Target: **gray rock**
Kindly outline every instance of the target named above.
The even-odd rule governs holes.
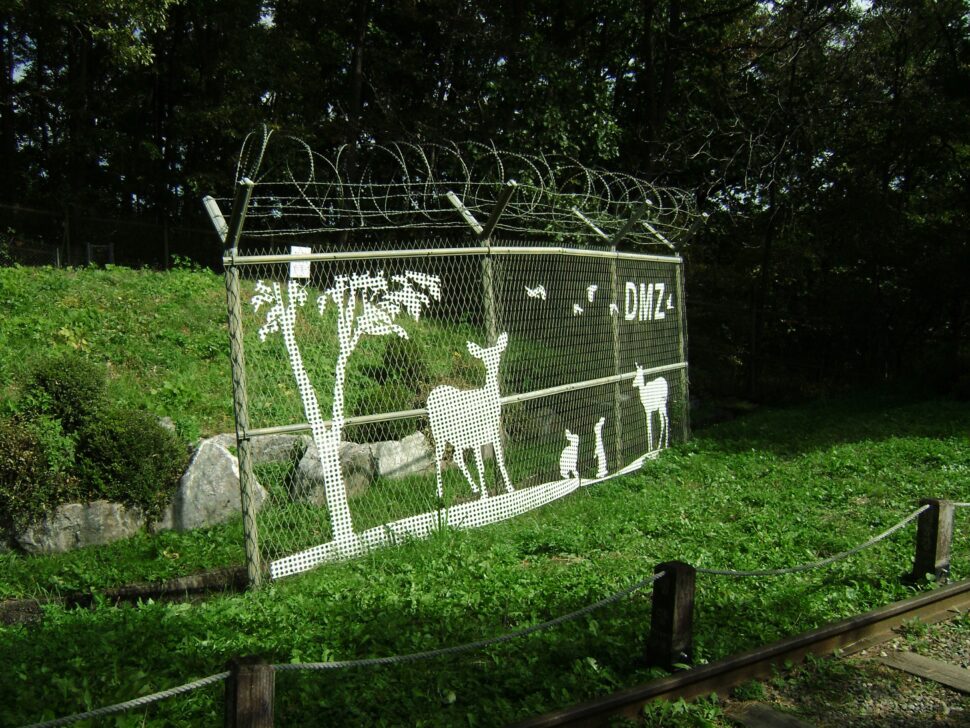
[[[176,426],[174,422],[171,418],[167,416],[163,416],[158,418],[159,425],[164,429],[172,433],[176,433]]]
[[[416,432],[399,441],[389,441],[374,443],[371,447],[379,476],[389,478],[400,478],[405,476],[426,474],[434,470],[433,452],[424,435],[420,432]]]
[[[309,436],[301,435],[280,434],[255,437],[250,440],[253,462],[258,464],[276,462],[290,462],[299,463],[312,440]]]
[[[241,513],[238,460],[225,447],[213,438],[202,442],[194,453],[186,471],[180,481],[171,505],[171,514],[165,514],[158,525],[162,529],[169,525],[179,531],[183,531],[224,522],[233,516]],[[266,489],[254,482],[254,497],[256,509],[261,507],[267,496]]]
[[[86,503],[73,503],[59,506],[39,522],[16,536],[16,541],[23,550],[32,554],[42,554],[59,553],[86,546],[107,544],[134,535],[145,525],[145,519],[141,509],[103,500]]]
[[[282,462],[290,462],[299,463],[312,439],[307,435],[280,434],[254,437],[250,438],[250,450],[254,464]],[[223,433],[210,438],[227,449],[236,447],[236,438],[234,433]]]
[[[341,442],[339,448],[340,466],[348,498],[354,498],[367,490],[376,475],[376,464],[370,447],[352,442]],[[324,473],[315,443],[311,441],[300,461],[291,483],[290,494],[294,501],[309,503],[318,506],[326,506]]]
[[[221,433],[223,434],[218,434],[208,439],[228,449],[235,448],[237,444],[235,433]]]

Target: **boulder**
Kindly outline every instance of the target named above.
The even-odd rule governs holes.
[[[376,475],[376,465],[370,446],[351,442],[341,442],[339,448],[340,466],[348,498],[353,498],[366,491]],[[309,503],[318,506],[325,506],[326,502],[324,486],[325,480],[322,466],[315,443],[311,441],[300,460],[290,486],[290,494],[293,501]]]
[[[254,464],[282,462],[299,462],[312,439],[307,435],[278,434],[254,437],[250,438],[250,449]],[[236,438],[234,433],[223,433],[210,439],[227,448],[236,448]]]
[[[252,457],[254,464],[281,462],[300,462],[312,439],[306,435],[279,434],[255,437],[250,440]]]
[[[412,475],[420,475],[433,472],[434,468],[433,452],[424,435],[419,431],[398,441],[389,441],[374,443],[370,446],[376,463],[377,473],[380,477],[393,478],[399,478]]]
[[[40,521],[16,536],[15,540],[24,551],[33,554],[59,553],[86,546],[107,544],[136,534],[146,523],[141,509],[103,500],[98,500],[88,503],[72,503],[59,506]]]
[[[159,529],[172,528],[182,531],[218,524],[241,513],[238,460],[214,438],[202,442],[193,455],[187,468],[180,481],[170,507],[158,524]],[[256,510],[260,508],[267,497],[266,489],[254,482],[254,497]]]

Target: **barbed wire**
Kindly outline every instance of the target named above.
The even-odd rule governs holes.
[[[53,728],[72,724],[87,719],[100,717],[141,707],[201,688],[225,680],[230,676],[230,672],[226,671],[197,680],[180,686],[120,703],[52,720],[31,724],[23,728]]]
[[[886,531],[855,547],[814,562],[784,568],[753,570],[738,570],[697,567],[695,572],[712,575],[738,577],[773,576],[802,572],[829,565],[839,560],[846,558],[874,545],[892,535],[933,506],[924,505]]]
[[[515,187],[493,229],[509,237],[559,239],[563,236],[602,244],[646,204],[644,216],[626,232],[626,241],[633,244],[673,246],[685,240],[699,216],[692,193],[672,187],[657,185],[628,174],[589,167],[567,156],[505,152],[484,143],[438,144],[396,143],[340,146],[332,155],[321,154],[299,139],[265,130],[251,133],[244,142],[237,166],[237,179],[248,178],[256,182],[247,213],[246,237],[255,238],[410,230],[469,232],[469,222],[456,211],[456,201],[482,225],[494,212],[505,189]]]
[[[381,665],[400,664],[435,658],[446,655],[470,652],[530,635],[579,618],[591,612],[615,602],[655,582],[664,576],[665,572],[661,571],[585,607],[547,621],[505,634],[486,639],[438,649],[401,655],[340,661],[307,663],[288,663],[273,665],[273,669],[281,671],[302,670],[330,670]]]

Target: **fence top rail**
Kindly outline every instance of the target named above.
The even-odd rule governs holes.
[[[668,263],[680,265],[683,259],[679,256],[670,256],[558,246],[475,246],[467,247],[354,251],[340,251],[316,253],[251,255],[225,255],[223,261],[227,267],[234,266],[299,262],[319,262],[434,257],[476,256],[489,255],[511,256],[518,255],[555,255],[623,260],[632,260]]]

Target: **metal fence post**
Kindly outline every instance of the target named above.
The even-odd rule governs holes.
[[[258,587],[262,580],[262,573],[255,502],[252,496],[254,480],[249,436],[248,405],[239,280],[239,270],[232,261],[236,254],[249,201],[254,184],[251,180],[245,178],[238,183],[229,222],[225,221],[215,200],[210,197],[205,198],[204,204],[212,222],[227,248],[226,279],[228,322],[238,460],[240,476],[240,489],[248,579],[251,587]]]
[[[954,513],[955,509],[952,501],[941,499],[922,499],[920,503],[931,507],[919,515],[916,540],[916,550],[913,568],[910,578],[914,581],[923,579],[927,574],[932,574],[938,581],[945,582],[949,574],[950,566],[950,555],[953,532]]]
[[[653,585],[651,629],[646,648],[646,660],[649,665],[671,670],[680,664],[690,664],[693,660],[693,641],[692,632],[696,569],[690,565],[679,561],[660,563],[655,568],[654,574],[664,573]]]
[[[679,315],[678,338],[679,362],[687,362],[687,335],[686,304],[684,298],[684,266],[682,258],[675,271],[675,279],[678,311]],[[681,396],[683,401],[682,422],[682,438],[685,443],[690,439],[690,407],[688,370],[685,366],[680,372],[681,388]]]
[[[224,724],[225,728],[272,728],[274,724],[275,674],[273,667],[261,658],[234,658],[229,664],[230,675],[226,682]]]

